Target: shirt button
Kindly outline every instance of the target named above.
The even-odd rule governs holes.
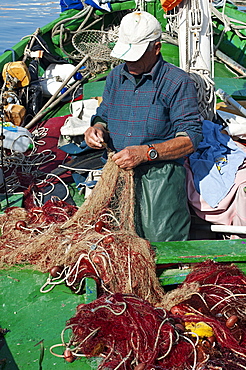
[[[128,135],[129,136],[133,135],[129,132]]]
[[[139,90],[135,90],[135,93],[138,94]]]

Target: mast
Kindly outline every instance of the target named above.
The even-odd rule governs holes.
[[[180,68],[184,69],[187,72],[196,71],[208,75],[213,78],[213,68],[212,64],[213,60],[213,52],[212,48],[213,42],[213,34],[209,4],[209,0],[183,0],[179,7],[178,20],[179,32],[178,32]]]
[[[178,11],[178,31],[179,59],[180,67],[187,72],[194,81],[198,92],[199,108],[202,116],[205,119],[213,120],[216,111],[215,106],[216,101],[213,81],[214,75],[213,40],[213,31],[211,14],[209,4],[209,0],[184,0],[179,4]]]

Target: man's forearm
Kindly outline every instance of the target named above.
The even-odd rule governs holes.
[[[174,160],[182,157],[193,152],[194,150],[191,140],[187,137],[176,137],[176,138],[169,140],[165,142],[153,144],[154,148],[157,150],[158,154],[157,158],[153,162],[160,160],[164,160],[166,161],[170,160]],[[112,158],[119,167],[128,170],[132,169],[140,164],[148,161],[148,157],[147,154],[149,147],[148,145],[138,145],[136,146],[130,146],[125,148],[119,152],[115,154]]]
[[[193,152],[194,148],[192,142],[189,137],[180,136],[170,140],[161,143],[157,143],[153,145],[155,149],[156,149],[158,153],[158,157],[157,160],[173,160],[179,158],[180,158]]]

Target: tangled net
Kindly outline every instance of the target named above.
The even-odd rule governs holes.
[[[55,355],[71,362],[84,356],[103,358],[98,369],[143,370],[159,369],[168,370],[209,370],[237,370],[246,369],[246,277],[234,266],[228,266],[210,261],[197,265],[181,286],[166,296],[159,307],[155,307],[148,302],[136,296],[123,294],[104,295],[90,304],[80,304],[74,317],[69,320],[61,335],[62,343],[51,347],[51,352]],[[183,299],[184,292],[198,285],[200,290],[195,289],[188,299]],[[164,305],[181,299],[181,301],[167,310]],[[55,353],[58,347],[66,348],[62,355]]]
[[[147,299],[154,304],[160,301],[164,294],[155,273],[154,255],[149,242],[138,237],[134,228],[134,197],[133,172],[121,170],[110,158],[104,168],[102,176],[90,196],[72,217],[60,220],[55,219],[55,211],[51,209],[51,203],[47,204],[46,209],[42,207],[27,211],[23,209],[10,209],[0,220],[1,231],[0,248],[1,266],[19,263],[33,264],[39,271],[52,272],[41,291],[45,292],[51,289],[56,285],[64,282],[78,293],[86,276],[93,276],[107,293],[124,293],[135,294],[142,298]],[[44,210],[50,217],[44,221]],[[17,221],[25,223],[17,228]]]
[[[78,306],[76,316],[69,320],[65,329],[62,333],[62,346],[66,346],[65,354],[65,358],[73,359],[85,356],[89,357],[98,356],[104,358],[97,369],[164,369],[179,368],[184,362],[187,366],[194,363],[194,347],[192,341],[181,333],[178,325],[176,326],[171,314],[163,309],[153,307],[152,305],[138,297],[130,295],[123,295],[119,293],[109,296],[103,296],[92,303]],[[70,339],[66,344],[65,335],[67,330],[73,332]],[[177,352],[177,341],[183,349],[182,353]],[[59,347],[61,345],[55,345],[51,348],[52,354],[55,347]],[[172,349],[173,356],[169,356]],[[183,351],[186,355],[185,359],[183,356]]]

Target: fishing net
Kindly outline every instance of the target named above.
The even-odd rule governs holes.
[[[135,296],[129,295],[115,294],[111,296],[103,296],[97,300],[87,305],[79,305],[75,316],[69,320],[65,329],[62,333],[62,346],[66,346],[65,355],[65,359],[69,361],[86,355],[88,357],[99,356],[103,359],[98,368],[99,369],[175,369],[187,367],[187,370],[194,362],[194,350],[192,341],[188,338],[184,337],[180,331],[179,325],[176,326],[171,314],[164,310],[159,308],[155,308],[147,302]],[[51,349],[52,353],[59,352],[55,348],[61,345],[54,345]],[[66,339],[69,335],[72,330],[72,334],[70,339]],[[172,349],[172,356],[169,355]]]
[[[102,176],[90,195],[84,203],[76,212],[64,202],[60,201],[59,205],[51,201],[43,206],[27,210],[18,208],[10,209],[0,219],[1,232],[0,247],[1,267],[21,263],[33,264],[37,270],[51,273],[44,286],[42,292],[48,291],[56,285],[65,282],[73,291],[80,292],[85,277],[92,276],[106,292],[111,293],[117,292],[135,294],[155,304],[161,300],[164,294],[155,273],[155,266],[154,255],[149,242],[137,236],[134,227],[134,195],[133,172],[121,170],[110,158],[104,168]]]
[[[165,306],[167,293],[160,306],[153,307],[149,302],[136,296],[123,294],[103,295],[92,303],[78,305],[76,313],[67,323],[61,335],[62,343],[51,347],[51,352],[55,355],[71,362],[84,356],[89,357],[98,357],[102,359],[97,369],[144,370],[158,369],[171,370],[206,370],[210,369],[219,370],[237,370],[246,368],[246,277],[237,267],[207,261],[196,266],[182,285],[170,293],[169,302],[181,300],[168,311]],[[185,291],[198,286],[199,290],[195,289],[188,299],[185,299]],[[58,354],[58,347],[62,347],[64,354]]]
[[[72,43],[75,49],[80,53],[81,57],[90,56],[85,63],[86,67],[88,67],[91,72],[98,73],[108,69],[110,66],[111,68],[122,62],[119,59],[111,57],[110,54],[118,38],[118,27],[113,28],[106,31],[94,30],[86,30],[75,33],[72,39]]]
[[[188,275],[183,285],[189,285],[195,282],[200,285],[199,290],[189,297],[171,308],[172,313],[187,323],[186,329],[194,331],[200,322],[204,322],[212,327],[213,331],[212,336],[207,337],[201,342],[202,346],[199,350],[201,357],[206,358],[207,368],[216,369],[217,367],[223,369],[239,369],[246,368],[246,276],[234,265],[228,265],[212,262],[214,261],[207,261],[196,265],[192,272]]]
[[[156,275],[154,255],[149,242],[141,238],[136,234],[134,226],[134,190],[133,171],[124,171],[115,164],[110,155],[100,179],[90,195],[79,209],[55,198],[47,202],[41,207],[33,207],[29,196],[27,209],[9,207],[0,220],[1,233],[0,242],[1,267],[17,264],[33,265],[42,272],[51,272],[41,291],[45,292],[62,283],[66,283],[73,291],[81,292],[85,277],[94,277],[101,289],[98,300],[86,305],[78,305],[76,314],[67,323],[62,333],[62,343],[52,346],[51,350],[56,356],[57,346],[66,351],[57,355],[71,362],[82,357],[98,357],[102,360],[97,369],[141,370],[145,369],[182,370],[203,370],[207,369],[240,370],[246,368],[246,277],[236,266],[215,263],[210,261],[197,265],[189,275],[181,286],[169,293],[164,294]]]

